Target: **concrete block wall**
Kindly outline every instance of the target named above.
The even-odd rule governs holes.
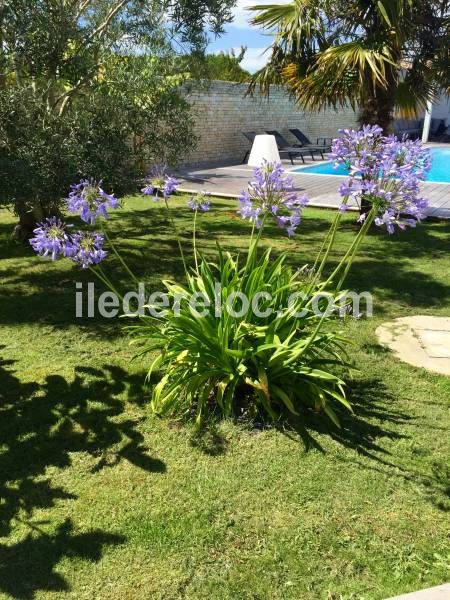
[[[248,85],[222,81],[214,81],[204,85],[204,90],[187,83],[184,88],[184,94],[192,106],[196,123],[196,134],[199,138],[197,148],[184,158],[183,164],[199,166],[215,163],[232,164],[240,163],[249,145],[240,131],[255,131],[262,134],[267,129],[277,129],[291,142],[296,141],[287,130],[298,126],[315,144],[317,136],[335,137],[339,128],[346,127],[356,127],[356,116],[352,108],[338,111],[329,110],[318,113],[306,112],[293,102],[284,89],[273,86],[268,99],[260,96],[250,97],[245,95]]]

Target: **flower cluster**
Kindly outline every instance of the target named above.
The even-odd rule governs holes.
[[[50,254],[53,261],[60,257],[68,257],[84,268],[100,263],[105,257],[107,253],[103,248],[104,242],[104,236],[96,232],[90,232],[78,231],[70,235],[67,232],[68,226],[60,219],[56,217],[48,217],[42,222],[34,230],[35,237],[30,239],[30,243],[33,249],[41,256],[46,256]]]
[[[51,255],[52,261],[60,257],[68,257],[83,268],[98,264],[103,261],[107,254],[104,248],[104,235],[98,232],[79,231],[69,234],[67,230],[71,226],[66,224],[63,220],[57,217],[48,217],[34,229],[34,237],[30,239],[31,247],[41,256]],[[83,221],[92,225],[99,218],[108,218],[108,210],[119,207],[119,200],[112,194],[108,194],[100,187],[100,183],[85,179],[71,186],[71,190],[66,201],[69,212],[78,214]]]
[[[155,166],[149,175],[148,182],[141,190],[144,195],[153,195],[155,201],[160,200],[159,192],[162,192],[164,200],[167,202],[169,195],[177,190],[179,184],[178,180],[172,177],[167,174],[167,166]]]
[[[242,192],[239,198],[240,205],[239,212],[242,217],[254,223],[257,228],[261,227],[264,219],[269,215],[273,216],[280,227],[286,230],[290,237],[294,234],[301,220],[301,211],[308,201],[306,195],[300,196],[295,192],[292,178],[284,175],[284,169],[280,163],[265,163],[263,166],[254,170],[254,179],[248,184],[248,190]]]
[[[30,239],[30,243],[35,252],[42,256],[48,256],[50,253],[53,261],[60,255],[67,256],[67,249],[70,242],[70,238],[67,232],[67,225],[60,219],[56,217],[49,217],[43,222],[39,223],[37,228],[34,229],[35,237]]]
[[[194,212],[205,212],[209,211],[211,206],[211,202],[207,200],[208,192],[203,191],[196,195],[190,198],[187,204]]]
[[[107,208],[116,209],[119,205],[119,200],[112,194],[107,194],[101,187],[101,182],[98,183],[94,180],[89,180],[85,179],[71,186],[71,190],[66,201],[69,212],[74,213],[79,213],[82,220],[87,223],[91,224],[95,224],[97,218],[108,218]]]
[[[419,185],[431,166],[431,155],[418,140],[399,139],[394,136],[383,136],[381,127],[376,126],[364,126],[360,131],[348,130],[340,130],[341,137],[333,141],[331,157],[336,165],[345,164],[349,170],[349,179],[342,184],[339,191],[344,200],[340,210],[345,210],[348,199],[353,197],[361,206],[363,201],[375,207],[377,212],[376,225],[385,226],[389,233],[393,233],[396,225],[402,229],[415,224],[426,216],[427,201],[421,197]],[[364,213],[359,219],[364,221]]]
[[[103,249],[104,241],[104,236],[97,232],[91,232],[79,231],[71,236],[71,242],[67,254],[75,263],[79,264],[82,268],[86,268],[92,265],[98,264],[103,261],[107,254],[107,252]]]

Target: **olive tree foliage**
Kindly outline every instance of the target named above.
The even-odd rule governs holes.
[[[222,51],[217,54],[210,54],[206,56],[206,71],[210,79],[237,82],[249,82],[251,78],[251,74],[242,67],[241,64],[244,59],[247,48],[242,46],[237,53],[233,48],[231,51],[227,52]]]
[[[38,219],[55,212],[70,183],[82,177],[104,178],[116,192],[121,192],[138,176],[143,174],[145,165],[154,161],[174,163],[185,154],[194,140],[189,106],[180,93],[180,86],[190,75],[178,57],[182,53],[201,53],[206,44],[208,31],[220,34],[223,24],[231,20],[230,9],[235,1],[197,0],[193,1],[141,0],[0,0],[0,205],[12,205],[19,218],[20,233],[28,234]]]

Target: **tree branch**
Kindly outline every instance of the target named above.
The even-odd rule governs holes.
[[[81,0],[79,4],[78,10],[75,16],[75,19],[78,20],[84,11],[89,5],[91,2],[91,0]]]
[[[88,36],[83,45],[88,43],[95,39],[95,37],[102,35],[118,12],[130,1],[128,0],[118,0],[118,2],[112,7],[102,23]],[[82,78],[69,90],[58,96],[52,104],[52,110],[62,101],[59,112],[60,116],[65,111],[71,96],[84,86],[90,79],[94,75],[90,74]],[[80,15],[82,11],[86,9],[92,0],[81,0],[80,3],[77,15]],[[97,64],[96,69],[101,65]]]
[[[112,7],[102,24],[97,27],[89,36],[88,41],[90,41],[96,37],[102,34],[109,25],[112,20],[116,14],[120,11],[122,7],[130,1],[128,0],[119,0],[116,5]]]
[[[59,110],[59,115],[63,114],[66,108],[71,97],[85,85],[93,78],[97,70],[100,66],[100,64],[96,64],[92,72],[84,77],[79,79],[77,83],[69,90],[59,95],[54,101],[52,105],[53,110],[61,101],[62,103]]]

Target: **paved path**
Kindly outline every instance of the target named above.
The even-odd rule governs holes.
[[[418,367],[422,367],[428,370],[450,376],[450,318],[429,316],[410,316],[398,318],[391,322],[385,323],[378,327],[376,332],[379,342],[393,350],[399,359]],[[446,599],[450,600],[450,593]]]
[[[242,165],[208,168],[201,169],[197,168],[179,170],[178,175],[181,180],[180,191],[192,193],[205,190],[214,195],[229,197],[237,197],[241,191],[245,189],[253,170],[243,163]],[[311,206],[335,208],[341,204],[341,200],[337,190],[341,182],[347,178],[341,176],[293,173],[295,189],[307,193]],[[422,183],[423,194],[430,202],[429,216],[450,218],[450,184],[428,182]],[[291,167],[290,163],[283,161],[287,169]],[[305,161],[311,163],[311,158]]]
[[[442,585],[407,594],[405,594],[388,599],[386,600],[450,600],[450,583]]]

